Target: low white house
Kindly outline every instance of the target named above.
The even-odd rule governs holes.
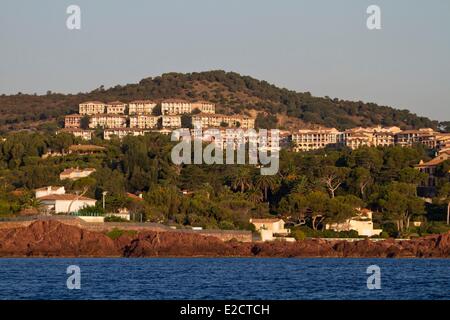
[[[127,208],[121,208],[115,213],[110,213],[106,214],[106,216],[111,217],[116,217],[129,221],[131,220],[131,215]]]
[[[35,196],[36,198],[40,198],[48,195],[59,194],[65,194],[65,190],[64,186],[49,186],[45,187],[39,188],[35,190]]]
[[[261,237],[261,241],[271,241],[280,238],[289,241],[293,238],[284,237],[290,233],[290,230],[284,228],[285,223],[282,219],[272,218],[267,219],[250,219],[250,223],[251,223],[255,226],[255,230],[259,232]],[[277,237],[276,237],[273,235],[279,235],[283,237]]]
[[[42,204],[46,207],[49,212],[60,213],[71,213],[76,212],[85,207],[91,206],[95,206],[97,200],[86,197],[76,195],[72,194],[49,194],[51,195],[46,195],[39,198]]]
[[[86,177],[90,175],[96,171],[95,168],[87,168],[83,169],[75,168],[69,168],[60,173],[60,180],[68,179],[73,180],[75,180]]]
[[[340,232],[341,231],[347,231],[354,230],[358,232],[358,235],[363,236],[371,237],[372,236],[381,234],[382,229],[374,229],[372,219],[372,211],[366,209],[362,209],[358,211],[361,213],[357,216],[347,220],[341,223],[336,223],[326,224],[326,229],[329,229]]]

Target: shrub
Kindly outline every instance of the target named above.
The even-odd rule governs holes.
[[[107,222],[129,222],[129,220],[124,219],[120,217],[114,216],[107,216],[109,217],[105,217],[104,221]]]
[[[306,234],[303,231],[299,230],[294,230],[291,232],[291,236],[295,238],[298,241],[304,240],[306,238]]]
[[[128,235],[132,236],[137,234],[137,231],[131,230],[123,230],[115,228],[114,229],[107,233],[106,235],[112,239],[113,240],[117,239],[123,235]]]

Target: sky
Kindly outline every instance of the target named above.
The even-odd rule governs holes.
[[[410,111],[439,121],[450,120],[450,0],[347,0],[343,1],[329,0],[132,0],[125,1],[113,0],[1,0],[0,5],[0,94],[57,92],[74,93],[90,91],[102,85],[108,87],[120,84],[135,83],[143,78],[169,72],[196,72],[219,69],[236,72],[270,82],[278,86],[302,92],[308,91],[317,96],[325,96],[376,103]],[[66,10],[69,5],[78,5],[81,10],[81,30],[69,30],[66,26],[67,15]],[[368,16],[366,12],[368,5],[378,5],[381,10],[381,30],[369,30],[366,25]]]

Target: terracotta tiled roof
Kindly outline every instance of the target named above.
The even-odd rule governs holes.
[[[58,131],[61,132],[65,132],[69,133],[76,132],[92,132],[95,130],[87,130],[79,128],[64,128]]]
[[[115,105],[122,105],[126,104],[120,101],[111,101],[113,102],[108,102],[107,104],[108,106]]]
[[[185,100],[179,99],[165,99],[167,100],[163,100],[162,103],[191,103],[193,102]]]
[[[71,145],[69,148],[70,151],[101,151],[105,150],[105,148],[101,146],[93,145]]]
[[[131,101],[130,104],[135,103],[133,104],[138,104],[153,103],[151,104],[157,103],[152,100],[133,100],[135,101]]]
[[[424,167],[437,166],[445,161],[450,159],[450,153],[442,153],[442,154],[435,158],[427,162],[421,163],[415,167]]]
[[[104,102],[98,101],[88,101],[80,103],[81,104],[105,104]]]
[[[261,219],[251,219],[251,223],[275,223],[280,221],[283,219],[273,218],[263,218]]]
[[[139,201],[143,201],[144,199],[132,193],[128,193],[128,192],[126,193],[127,197],[129,197],[131,199]]]
[[[60,189],[60,188],[64,188],[61,186],[51,186],[47,187],[43,187],[35,189],[35,191],[47,191],[48,189],[49,187],[51,191],[56,191]]]
[[[74,172],[78,172],[91,171],[95,171],[95,168],[87,168],[83,169],[73,168],[67,168],[69,169],[65,169],[61,174],[63,175],[68,174],[70,174]]]
[[[48,200],[74,200],[93,201],[97,201],[94,199],[82,196],[81,197],[77,195],[73,194],[53,194],[51,195],[47,195],[39,198],[39,200],[43,201]]]

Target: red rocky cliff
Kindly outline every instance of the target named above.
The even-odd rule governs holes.
[[[214,237],[208,237],[200,235],[173,231],[163,232],[141,232],[135,235],[124,235],[114,240],[102,233],[89,231],[73,226],[66,225],[56,221],[37,221],[28,227],[5,229],[0,229],[0,257],[149,257],[190,257],[195,256],[218,257],[224,256],[259,257],[435,257],[450,258],[450,233],[430,236],[409,241],[400,241],[388,240],[373,242],[368,240],[352,242],[342,241],[328,241],[317,239],[306,240],[293,243],[278,242],[262,243],[242,243],[234,241],[224,242]]]

